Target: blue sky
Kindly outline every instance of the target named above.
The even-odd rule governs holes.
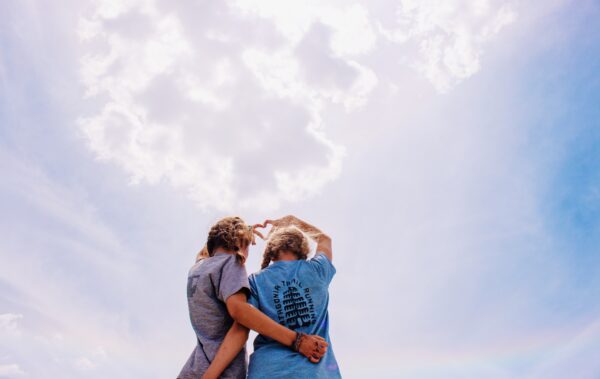
[[[600,373],[595,353],[600,347],[600,255],[600,153],[599,4],[593,1],[551,1],[540,4],[512,1],[464,1],[286,2],[234,0],[201,7],[194,2],[130,1],[65,2],[61,8],[33,1],[0,4],[0,226],[0,378],[68,378],[175,377],[194,345],[185,298],[186,273],[211,224],[223,215],[238,214],[253,223],[293,212],[333,235],[338,272],[331,288],[331,336],[344,378],[596,378]],[[249,272],[259,269],[260,243],[247,263]]]

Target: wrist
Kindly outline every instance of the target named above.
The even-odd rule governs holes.
[[[301,343],[306,336],[306,334],[302,332],[296,332],[296,336],[294,341],[291,347],[293,351],[299,352]]]
[[[284,340],[284,345],[290,347],[292,350],[297,336],[297,332],[293,331],[288,329],[288,333],[286,333],[285,342]]]

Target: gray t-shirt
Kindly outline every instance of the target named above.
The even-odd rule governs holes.
[[[236,261],[235,255],[226,253],[218,253],[212,257],[203,259],[195,264],[189,271],[187,289],[187,294],[190,318],[198,343],[179,375],[177,379],[198,379],[208,369],[233,321],[227,310],[225,302],[228,297],[244,289],[249,292],[249,285],[247,273],[244,266]],[[220,378],[241,379],[246,378],[247,365],[246,352],[245,347],[222,374]]]

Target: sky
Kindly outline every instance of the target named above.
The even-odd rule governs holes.
[[[332,235],[337,273],[330,288],[330,335],[343,378],[470,379],[596,379],[600,377],[600,162],[600,2],[592,0],[550,0],[542,2],[475,0],[278,1],[256,0],[197,1],[115,0],[46,2],[27,0],[0,3],[0,378],[175,378],[195,345],[185,296],[187,273],[213,222],[226,215],[239,215],[251,223],[294,213]],[[246,268],[251,272],[258,270],[264,243],[254,246]]]

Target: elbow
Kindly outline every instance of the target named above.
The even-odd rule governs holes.
[[[228,310],[231,317],[237,322],[245,326],[246,326],[247,322],[248,307],[252,307],[250,305],[245,302],[238,302],[240,303],[235,303],[232,307],[228,307]]]
[[[327,234],[319,231],[319,232],[314,234],[313,238],[317,243],[322,242],[329,242],[331,241],[331,237]]]
[[[226,307],[229,314],[236,322],[241,317],[242,311],[242,303],[232,296],[226,303]]]
[[[242,313],[240,308],[237,304],[229,308],[228,311],[231,317],[236,321],[238,321],[241,316],[241,312]]]

